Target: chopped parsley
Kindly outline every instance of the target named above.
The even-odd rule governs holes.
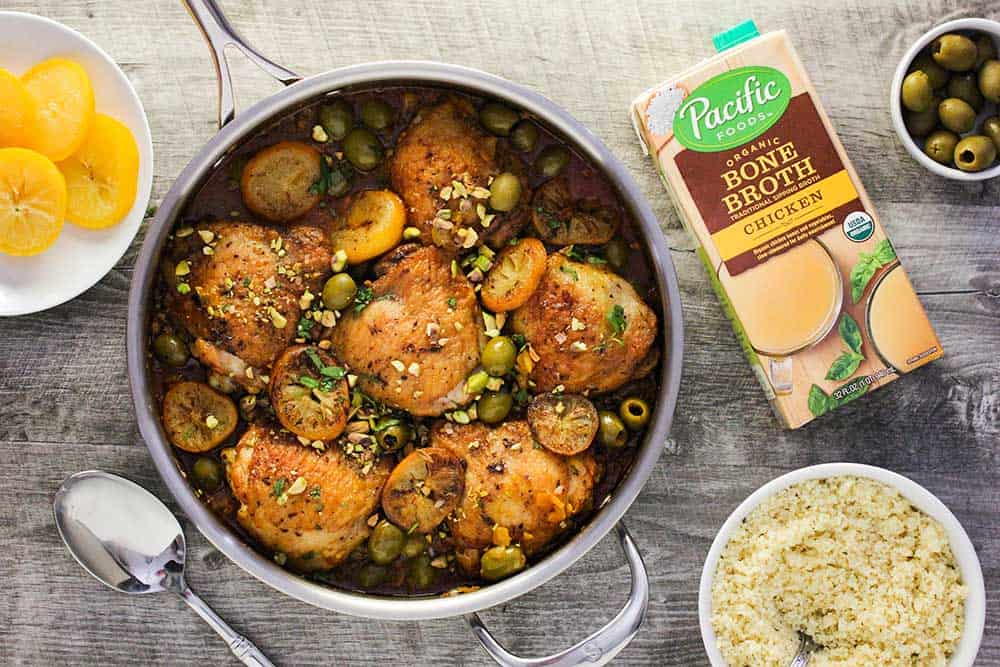
[[[312,498],[319,498],[321,495],[321,489],[318,485],[309,490],[309,496]]]
[[[552,213],[542,206],[536,207],[536,211],[544,218],[547,225],[551,230],[557,230],[565,224],[564,222],[560,220]]]
[[[299,376],[297,382],[301,385],[307,388],[312,389],[320,389],[321,382],[312,377],[307,375],[303,375]]]
[[[530,397],[526,389],[522,387],[515,392],[513,396],[518,405],[523,405],[529,402]]]
[[[320,369],[320,373],[326,378],[337,380],[343,379],[346,375],[346,371],[344,368],[337,366],[325,366]]]
[[[576,270],[566,266],[564,263],[559,266],[560,271],[569,275],[575,280],[573,281],[578,281],[579,277]]]
[[[571,259],[581,262],[586,262],[593,265],[599,265],[606,264],[609,262],[594,250],[579,247],[575,245],[571,245],[566,248],[566,255]]]
[[[521,334],[517,333],[512,333],[509,337],[519,351],[525,347],[526,341],[525,337]]]
[[[311,337],[311,332],[316,322],[303,316],[299,320],[296,327],[296,336],[299,338],[307,338]]]
[[[272,495],[276,497],[282,496],[286,488],[288,483],[286,479],[283,477],[278,479],[273,483]]]
[[[623,307],[619,304],[615,304],[606,314],[606,319],[612,331],[612,339],[622,345],[624,344],[621,338],[627,327],[627,321]]]
[[[331,188],[331,177],[332,173],[324,158],[320,158],[320,176],[310,187],[308,191],[311,194],[325,195]]]
[[[457,306],[457,299],[454,297],[449,297],[447,300],[447,304],[449,308],[450,309],[454,310]]]
[[[354,300],[354,312],[359,313],[373,300],[373,291],[371,287],[365,286],[361,286],[356,292]]]

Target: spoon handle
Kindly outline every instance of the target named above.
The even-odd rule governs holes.
[[[200,598],[189,587],[185,586],[184,590],[179,593],[183,600],[209,624],[226,642],[233,654],[244,664],[250,667],[274,667],[273,663],[247,638],[237,633]]]

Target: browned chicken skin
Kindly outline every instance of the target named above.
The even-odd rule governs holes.
[[[367,519],[378,509],[382,488],[391,470],[391,461],[385,456],[367,471],[335,447],[322,452],[300,445],[291,434],[271,427],[250,426],[235,448],[224,453],[229,486],[240,505],[236,516],[240,524],[267,548],[285,554],[290,565],[301,571],[327,570],[342,562],[371,532]]]
[[[432,430],[431,445],[449,450],[466,462],[465,495],[462,502],[449,519],[451,533],[458,549],[467,553],[487,548],[492,544],[494,526],[506,529],[514,543],[520,543],[527,556],[537,552],[569,526],[568,520],[592,506],[594,488],[601,474],[599,465],[589,451],[573,456],[562,456],[535,445],[530,429],[525,421],[508,421],[494,428],[478,423],[459,425],[439,420]]]
[[[649,354],[657,332],[657,317],[626,280],[609,270],[586,263],[573,262],[561,253],[549,255],[545,274],[529,301],[511,315],[511,329],[525,337],[539,357],[530,374],[539,391],[550,391],[561,384],[568,393],[598,393],[612,391],[651,368]]]
[[[465,403],[471,398],[463,391],[466,378],[479,363],[484,324],[474,291],[463,274],[452,275],[449,259],[435,247],[420,247],[405,254],[397,261],[379,264],[387,272],[372,283],[372,300],[361,312],[347,311],[331,333],[332,354],[358,375],[357,387],[370,396],[418,416],[435,416]]]
[[[450,98],[434,106],[421,110],[401,137],[388,167],[393,187],[406,204],[409,224],[421,229],[423,239],[431,239],[432,222],[439,210],[451,205],[441,198],[441,190],[457,179],[471,186],[487,187],[490,177],[496,174],[496,139],[482,131],[470,102],[456,98]],[[474,207],[467,225],[476,219]],[[461,224],[454,214],[452,221]]]
[[[306,288],[317,294],[329,269],[331,253],[322,231],[314,227],[300,226],[280,231],[257,224],[238,222],[215,222],[195,225],[194,232],[182,238],[175,238],[169,251],[172,262],[165,267],[168,284],[168,306],[174,318],[198,341],[192,350],[206,365],[256,391],[260,382],[246,375],[246,365],[258,370],[266,366],[293,341],[301,312],[299,301]],[[176,290],[179,282],[190,286],[189,294],[181,294]],[[176,267],[183,259],[187,264],[188,274]],[[207,247],[213,254],[204,254]]]

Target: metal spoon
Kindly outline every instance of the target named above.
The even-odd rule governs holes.
[[[800,645],[799,650],[788,667],[806,667],[810,660],[813,653],[821,648],[809,635],[799,630]]]
[[[65,480],[55,495],[54,510],[57,528],[68,549],[81,566],[103,583],[119,592],[139,594],[169,591],[177,594],[224,639],[235,656],[245,664],[254,667],[274,667],[262,652],[247,639],[234,631],[200,598],[187,585],[183,576],[186,546],[185,538],[179,522],[164,504],[144,488],[124,478],[101,471],[86,471],[72,475]]]

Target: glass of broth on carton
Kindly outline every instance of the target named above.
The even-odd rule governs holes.
[[[776,415],[787,428],[796,428],[943,355],[941,345],[803,66],[784,31],[760,35],[751,21],[715,37],[718,55],[643,93],[631,104],[633,122],[644,147],[651,156],[687,230],[693,235],[713,286]]]

